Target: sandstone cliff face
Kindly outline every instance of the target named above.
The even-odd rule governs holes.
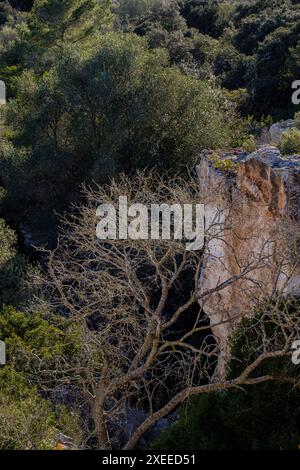
[[[263,147],[256,152],[249,155],[236,150],[224,154],[215,161],[212,152],[204,152],[198,170],[202,198],[205,205],[206,247],[199,292],[200,303],[211,322],[213,333],[219,340],[221,350],[218,370],[218,374],[224,376],[226,363],[229,356],[228,337],[242,317],[253,313],[262,299],[279,290],[295,295],[300,295],[300,274],[295,253],[290,248],[294,246],[300,224],[300,156],[282,158],[278,149],[274,147]],[[218,290],[213,294],[200,299],[200,296],[214,288]]]

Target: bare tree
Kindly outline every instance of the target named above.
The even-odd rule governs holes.
[[[63,218],[61,235],[56,249],[49,253],[49,273],[38,280],[52,309],[61,314],[69,316],[76,328],[77,340],[81,346],[77,362],[70,363],[63,357],[55,370],[48,371],[40,367],[38,380],[42,381],[50,375],[55,384],[76,384],[84,401],[89,405],[99,449],[122,448],[133,449],[142,437],[160,418],[165,417],[191,396],[255,384],[280,378],[262,372],[261,366],[270,358],[290,358],[292,341],[300,337],[300,316],[296,306],[290,311],[288,299],[281,292],[267,297],[256,294],[258,316],[244,327],[244,333],[255,331],[255,348],[237,375],[230,378],[218,377],[215,372],[219,354],[219,344],[211,329],[219,325],[209,322],[199,303],[234,283],[238,283],[243,290],[242,279],[259,289],[264,289],[251,274],[264,267],[275,258],[266,249],[239,264],[239,270],[209,290],[199,289],[204,258],[213,238],[221,238],[230,227],[230,217],[212,220],[205,233],[205,245],[201,251],[187,251],[184,240],[100,240],[96,238],[96,208],[101,203],[110,203],[117,207],[119,195],[127,195],[129,203],[183,203],[200,203],[197,179],[192,176],[188,179],[169,178],[168,182],[153,173],[139,173],[133,178],[124,177],[106,187],[85,190],[86,204],[75,208],[73,215]],[[143,409],[147,415],[126,438],[121,432],[129,409]],[[233,320],[224,317],[219,324]],[[280,380],[289,380],[286,373]]]

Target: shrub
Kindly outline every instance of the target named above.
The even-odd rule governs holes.
[[[238,166],[233,160],[229,159],[218,159],[214,164],[215,168],[229,175],[233,175],[237,174],[238,168]]]
[[[16,247],[17,238],[15,232],[6,225],[4,221],[0,218],[0,298],[0,304],[10,303],[16,306],[24,301],[28,294],[28,287],[26,281],[27,276],[29,271],[32,269],[27,262],[25,257],[17,252]]]
[[[180,419],[163,432],[152,444],[152,448],[156,449],[173,450],[179,449],[190,450],[277,450],[282,449],[297,450],[300,437],[299,421],[300,417],[300,401],[296,389],[292,390],[288,385],[262,384],[252,388],[247,386],[244,390],[232,390],[225,393],[216,393],[212,395],[204,395],[191,399],[188,405],[180,411]]]
[[[295,124],[298,130],[299,128],[300,130],[300,112],[296,112],[294,116]]]
[[[256,149],[256,142],[254,136],[250,135],[243,143],[242,148],[245,152],[251,153],[255,151]]]
[[[51,381],[46,382],[48,393],[45,393],[42,371],[37,372],[41,360],[45,360],[46,368],[53,371],[58,371],[59,358],[62,353],[73,354],[75,343],[75,335],[68,333],[68,322],[60,317],[55,317],[38,312],[25,313],[18,311],[10,306],[5,306],[0,311],[0,339],[5,341],[7,364],[0,367],[0,449],[11,450],[34,450],[53,449],[56,441],[57,434],[61,432],[72,437],[75,443],[80,442],[80,434],[77,415],[71,412],[63,404],[50,400]]]
[[[300,130],[296,129],[291,129],[290,131],[286,132],[283,133],[279,144],[279,148],[283,155],[290,155],[300,153]]]
[[[76,439],[78,432],[77,420],[69,413],[64,406],[59,405],[53,406],[53,404],[40,396],[39,395],[36,388],[28,386],[23,374],[15,371],[13,367],[6,366],[0,370],[0,419],[1,423],[0,432],[0,450],[53,450],[56,442],[58,433],[61,432],[66,433]]]

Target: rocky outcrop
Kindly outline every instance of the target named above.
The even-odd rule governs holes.
[[[276,147],[266,146],[249,155],[238,150],[234,150],[217,155],[212,152],[205,151],[198,166],[201,194],[205,207],[206,245],[204,265],[201,275],[199,297],[212,289],[216,289],[215,294],[204,296],[200,301],[203,309],[210,319],[214,335],[219,339],[221,351],[218,371],[219,375],[224,375],[229,353],[228,346],[228,338],[239,321],[246,315],[251,315],[263,298],[278,289],[294,295],[300,295],[300,271],[295,266],[295,253],[291,254],[291,246],[295,246],[294,239],[300,226],[300,156],[283,158]]]
[[[285,121],[284,121],[271,125],[269,130],[270,138],[270,139],[273,144],[277,144],[280,142],[283,132],[287,132],[296,127],[295,122],[294,120],[290,119]]]

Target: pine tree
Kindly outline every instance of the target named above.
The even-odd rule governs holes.
[[[41,50],[47,50],[55,48],[60,49],[67,45],[84,42],[90,39],[92,35],[96,34],[109,23],[110,13],[110,0],[36,0],[28,20],[28,26],[29,30],[27,39],[31,46],[34,46]]]

